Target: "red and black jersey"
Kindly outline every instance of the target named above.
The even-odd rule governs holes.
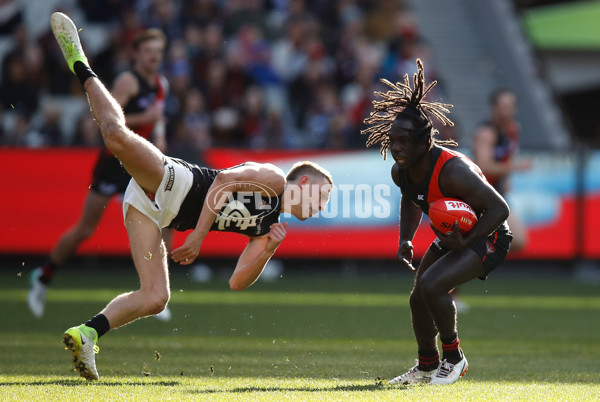
[[[132,72],[138,80],[139,90],[137,95],[131,98],[123,108],[125,114],[135,114],[143,112],[156,102],[164,102],[166,95],[166,78],[159,74],[156,74],[153,85],[151,85],[134,70]],[[150,139],[151,136],[154,130],[154,122],[142,125],[128,127],[134,132],[146,139]]]
[[[495,125],[490,121],[486,121],[480,126],[489,128],[496,134],[496,140],[494,145],[493,154],[494,160],[498,162],[506,162],[512,159],[516,153],[519,147],[519,125],[514,121],[505,128],[501,129]],[[505,191],[505,187],[507,176],[503,176],[487,175],[486,177],[489,183],[501,194]]]
[[[400,186],[403,198],[406,197],[419,207],[427,215],[431,202],[448,196],[441,191],[439,180],[442,171],[450,164],[462,161],[468,164],[474,172],[478,173],[482,179],[487,180],[478,166],[462,153],[434,145],[429,155],[429,169],[424,178],[418,183],[410,183],[407,170],[398,170],[396,184]],[[480,279],[485,279],[489,273],[500,265],[507,256],[512,236],[506,220],[495,231],[485,238],[477,240],[469,246],[481,259],[485,273]],[[450,250],[443,247],[439,238],[435,238],[428,250],[442,256]]]
[[[472,166],[473,170],[479,173],[485,181],[485,178],[478,166],[462,153],[438,146],[434,145],[429,154],[429,170],[423,179],[418,183],[409,182],[407,170],[400,170],[398,173],[399,183],[395,183],[400,186],[402,192],[402,196],[406,197],[418,206],[427,215],[430,203],[448,196],[442,192],[439,183],[439,176],[443,169],[456,158],[460,158],[468,164]]]

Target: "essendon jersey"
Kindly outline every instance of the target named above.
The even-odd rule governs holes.
[[[480,125],[492,129],[496,136],[496,140],[494,144],[493,153],[494,160],[498,162],[507,162],[513,158],[519,147],[519,125],[515,122],[508,124],[504,130],[500,129],[488,120]],[[489,183],[494,187],[502,194],[505,191],[507,175],[498,176],[494,175],[487,175],[486,177]]]
[[[472,166],[475,171],[479,173],[482,178],[486,180],[478,166],[473,163],[469,158],[459,152],[454,151],[446,148],[434,145],[429,155],[430,159],[430,165],[427,173],[423,180],[418,183],[411,183],[408,179],[408,174],[407,170],[400,170],[398,173],[399,183],[402,193],[402,197],[406,197],[418,206],[426,214],[428,214],[429,204],[441,198],[447,197],[440,188],[439,183],[439,178],[440,174],[447,164],[455,158],[461,158],[463,161]]]
[[[166,78],[158,74],[155,77],[153,85],[151,85],[134,70],[132,72],[138,80],[139,90],[137,95],[131,98],[127,104],[123,108],[125,114],[135,114],[144,112],[156,102],[164,102],[166,94]],[[142,125],[129,127],[132,131],[149,140],[154,130],[154,122]]]

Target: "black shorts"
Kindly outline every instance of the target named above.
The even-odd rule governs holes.
[[[123,167],[118,159],[112,155],[108,154],[105,149],[102,149],[93,171],[91,189],[97,193],[106,196],[110,196],[124,193],[130,181],[131,177]]]
[[[513,237],[506,220],[499,228],[488,237],[477,242],[469,247],[480,257],[484,267],[485,275],[480,277],[481,280],[485,280],[490,272],[499,266],[505,260],[510,248],[510,245]],[[439,244],[439,240],[437,237],[430,246],[429,250],[440,256],[444,255],[450,250],[443,247]]]

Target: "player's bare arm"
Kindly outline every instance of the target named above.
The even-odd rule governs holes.
[[[281,169],[271,164],[261,164],[249,162],[240,166],[222,171],[218,174],[209,189],[195,229],[190,233],[181,247],[173,250],[172,257],[174,261],[186,265],[191,264],[198,255],[202,243],[214,222],[217,213],[220,209],[218,204],[232,193],[240,191],[257,192],[263,195],[275,196],[282,193],[285,186],[285,175]]]
[[[400,205],[399,240],[399,246],[397,254],[398,260],[411,271],[415,271],[412,265],[413,253],[413,246],[412,241],[420,223],[422,218],[422,212],[419,207],[405,197],[401,197]],[[392,178],[395,184],[400,186],[400,181],[398,176],[400,170],[395,163],[392,168]]]
[[[422,218],[422,212],[419,207],[407,198],[402,197],[400,203],[400,235],[399,239],[401,244],[404,242],[412,242],[412,241],[420,223]],[[396,164],[392,168],[392,178],[398,186],[400,182],[398,176],[399,169]]]
[[[458,230],[458,225],[455,225],[453,232],[449,236],[445,236],[435,231],[446,248],[465,249],[478,240],[485,238],[495,231],[498,227],[509,216],[509,208],[505,200],[469,165],[463,160],[455,157],[440,174],[440,187],[445,195],[463,200],[473,208],[479,216],[478,220],[473,229],[463,236]]]
[[[258,278],[262,272],[266,264],[273,255],[281,242],[285,239],[286,233],[287,222],[271,224],[269,234],[259,237],[251,237],[249,242],[239,258],[234,271],[229,281],[231,290],[242,290],[253,284]]]
[[[122,105],[126,105],[139,91],[139,86],[138,82],[133,73],[128,71],[120,74],[116,78],[111,90],[111,93],[118,103]]]
[[[413,246],[412,241],[422,218],[422,211],[411,201],[404,197],[403,196],[400,203],[399,246],[397,256],[400,262],[410,270],[415,272],[415,269],[412,264],[413,254]]]

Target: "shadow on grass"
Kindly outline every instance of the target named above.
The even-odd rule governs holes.
[[[170,387],[180,385],[182,383],[178,381],[138,381],[134,382],[130,381],[117,382],[113,381],[93,381],[76,378],[75,379],[53,380],[22,381],[4,382],[0,382],[0,385],[5,386],[18,386],[22,385],[31,386],[44,386],[49,385],[72,386],[100,386],[104,387],[109,386],[146,386],[150,385],[155,386],[166,386]]]
[[[242,393],[271,392],[335,392],[358,391],[372,391],[389,389],[391,387],[382,383],[377,382],[373,384],[358,384],[340,385],[328,387],[258,387],[242,387],[230,389],[206,389],[189,391],[189,393],[196,394]]]

